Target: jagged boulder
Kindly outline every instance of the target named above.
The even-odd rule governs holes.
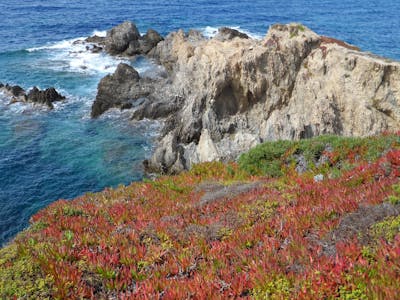
[[[162,36],[155,31],[151,29],[149,29],[145,35],[136,40],[132,40],[129,44],[128,48],[125,50],[124,54],[128,56],[140,55],[144,55],[149,53],[159,42],[163,40]]]
[[[64,96],[57,92],[55,88],[51,87],[44,90],[40,90],[36,87],[33,87],[28,93],[21,87],[17,85],[13,85],[5,84],[0,83],[0,90],[10,97],[10,104],[18,102],[29,102],[37,104],[46,105],[48,108],[53,109],[53,102],[65,100],[65,96]]]
[[[40,90],[36,87],[33,87],[29,92],[27,95],[27,101],[35,103],[44,104],[48,106],[49,108],[53,108],[53,102],[60,101],[65,99],[65,96],[63,96],[57,92],[55,88],[52,87],[45,90]]]
[[[140,37],[139,31],[133,23],[128,21],[126,21],[121,24],[107,31],[105,42],[106,51],[111,54],[115,55],[123,53],[128,48],[130,43],[134,41],[137,41]]]
[[[92,106],[91,115],[93,118],[97,117],[112,107],[118,107],[127,106],[127,103],[134,98],[134,94],[135,92],[133,87],[137,87],[140,78],[138,72],[134,68],[127,64],[121,62],[118,66],[114,74],[108,75],[102,79],[98,85],[98,90],[96,98]]]
[[[129,21],[126,21],[114,27],[107,31],[106,37],[100,37],[95,35],[87,38],[84,40],[78,40],[77,43],[85,43],[94,44],[94,46],[88,46],[87,49],[93,52],[98,53],[104,49],[110,55],[130,56],[139,55],[147,55],[163,38],[159,33],[152,29],[149,29],[145,35],[141,36],[135,24]]]
[[[165,78],[141,78],[139,74],[134,68],[127,64],[121,62],[118,66],[114,74],[108,75],[101,80],[99,84],[96,98],[92,106],[91,115],[94,119],[109,109],[114,107],[124,109],[131,108],[135,108],[134,118],[137,119],[149,118],[154,119],[165,117],[175,109],[177,100],[173,99],[173,95],[168,92]]]
[[[92,106],[91,115],[94,119],[112,107],[123,109],[135,108],[131,119],[140,120],[145,118],[154,119],[165,118],[178,109],[182,99],[176,96],[168,83],[168,79],[161,77],[157,77],[152,78],[146,77],[142,78],[134,68],[127,64],[121,62],[113,74],[108,75],[101,80],[99,84],[96,98]]]

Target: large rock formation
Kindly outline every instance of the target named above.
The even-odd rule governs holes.
[[[33,87],[27,94],[24,89],[17,85],[13,86],[8,84],[4,85],[5,84],[0,83],[0,91],[1,91],[11,98],[10,103],[11,104],[18,102],[30,102],[35,104],[46,105],[48,108],[53,109],[53,102],[65,100],[65,96],[63,96],[57,92],[55,88],[52,87],[45,90],[40,90],[36,87]]]
[[[170,78],[164,86],[154,89],[159,95],[161,89],[169,91],[156,106],[176,102],[168,118],[154,154],[145,164],[151,171],[177,172],[199,162],[217,159],[222,160],[235,159],[239,154],[257,144],[267,140],[306,138],[323,134],[336,134],[348,136],[363,136],[375,134],[387,130],[400,130],[400,64],[360,51],[355,47],[334,39],[320,36],[300,24],[273,25],[263,40],[252,39],[223,29],[214,39],[206,39],[197,32],[193,31],[186,34],[182,31],[171,34],[148,54],[164,65],[169,72]],[[133,116],[139,118],[143,117],[140,113]],[[157,97],[150,93],[148,99]]]
[[[124,109],[135,108],[134,117],[140,119],[147,118],[154,119],[166,117],[172,112],[177,110],[177,101],[168,90],[166,82],[167,80],[161,76],[149,77],[141,78],[138,72],[131,66],[125,63],[120,63],[114,73],[103,78],[98,85],[98,90],[96,98],[92,106],[91,115],[94,119],[111,108],[117,108]],[[171,100],[165,101],[166,97]]]

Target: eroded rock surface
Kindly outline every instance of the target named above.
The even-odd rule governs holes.
[[[320,36],[301,24],[277,25],[271,26],[264,39],[258,40],[224,29],[214,38],[208,39],[194,30],[186,34],[182,31],[172,33],[149,52],[148,56],[156,60],[165,67],[169,74],[169,79],[157,84],[145,97],[147,110],[143,108],[134,114],[134,118],[166,118],[165,126],[154,154],[146,163],[147,169],[159,172],[174,173],[190,167],[195,163],[211,160],[230,160],[259,143],[268,140],[307,138],[323,134],[335,134],[349,136],[363,136],[375,134],[387,130],[400,130],[400,64],[360,51],[355,47],[334,39]],[[165,113],[145,113],[150,107],[153,112],[160,110]]]

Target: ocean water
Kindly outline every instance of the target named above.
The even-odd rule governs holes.
[[[82,50],[82,45],[73,45],[74,40],[94,34],[105,34],[105,30],[125,20],[134,21],[143,33],[150,27],[164,34],[179,29],[198,29],[211,36],[220,25],[234,27],[258,37],[264,36],[272,23],[301,22],[320,34],[331,36],[359,46],[361,49],[394,59],[400,60],[400,2],[396,0],[377,1],[365,0],[342,1],[312,0],[283,1],[273,0],[234,1],[222,0],[161,0],[157,1],[75,0],[9,0],[0,2],[0,82],[20,85],[26,89],[36,86],[43,88],[54,86],[68,98],[65,102],[57,103],[55,109],[51,111],[26,104],[8,105],[9,99],[0,93],[0,245],[4,244],[18,232],[27,226],[30,216],[43,207],[60,198],[69,199],[89,191],[98,191],[108,186],[115,186],[142,179],[143,173],[141,161],[149,155],[160,125],[149,121],[129,123],[129,114],[114,110],[95,120],[90,119],[90,107],[95,97],[97,84],[102,77],[114,71],[120,60],[101,54],[90,54]],[[126,61],[142,72],[154,67],[150,62],[140,58],[133,61]]]

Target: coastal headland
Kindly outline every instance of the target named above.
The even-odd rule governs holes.
[[[152,76],[141,75],[129,64],[123,63],[99,82],[96,98],[91,107],[91,118],[97,118],[111,108],[131,110],[131,121],[146,119],[163,121],[154,154],[143,163],[148,172],[158,173],[159,177],[80,196],[72,201],[58,200],[31,217],[31,225],[0,250],[0,298],[11,299],[303,299],[397,299],[400,276],[400,63],[363,52],[355,46],[330,37],[321,36],[300,24],[272,25],[263,39],[256,39],[231,28],[221,28],[213,38],[206,38],[199,31],[173,32],[164,38],[152,29],[143,36],[132,22],[125,22],[108,31],[105,37],[94,36],[78,42],[88,45],[85,50],[132,58],[141,54],[161,66]],[[63,98],[54,89],[26,93],[20,86],[0,86],[8,95],[28,102],[30,94],[44,104]]]
[[[294,140],[327,134],[334,134],[346,136],[366,136],[400,129],[400,63],[360,51],[357,47],[329,37],[321,36],[301,24],[273,25],[262,40],[254,39],[234,29],[221,28],[213,38],[206,38],[198,31],[174,32],[163,38],[151,30],[141,38],[134,24],[126,22],[109,31],[106,37],[99,40],[94,37],[88,40],[97,41],[109,54],[127,56],[142,54],[163,66],[165,71],[152,78],[141,78],[133,68],[122,63],[114,74],[106,76],[99,84],[97,97],[92,107],[92,116],[97,117],[111,107],[133,108],[132,119],[164,119],[165,123],[153,156],[144,163],[149,171],[172,174],[190,168],[196,163],[215,160],[228,161],[236,159],[240,154],[265,141],[285,139]]]

